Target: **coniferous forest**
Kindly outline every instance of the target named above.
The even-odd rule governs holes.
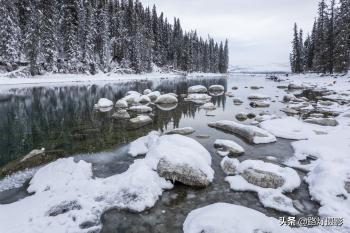
[[[0,65],[11,71],[16,69],[20,66],[28,66],[31,75],[42,74],[46,72],[61,73],[87,73],[94,74],[100,71],[105,72],[112,72],[116,70],[123,70],[139,73],[152,71],[153,64],[171,70],[180,70],[188,72],[203,72],[226,73],[228,68],[228,41],[218,43],[211,37],[204,39],[198,36],[195,30],[187,32],[182,29],[179,18],[176,18],[170,23],[163,13],[158,13],[155,6],[151,9],[142,5],[138,0],[7,0],[0,0]]]
[[[350,63],[350,0],[338,0],[340,1],[331,0],[327,1],[321,0],[318,9],[318,15],[314,22],[312,32],[304,39],[303,34],[303,30],[298,28],[297,24],[294,25],[294,34],[292,44],[292,52],[290,55],[290,60],[292,72],[297,73],[307,72],[330,73],[344,73],[348,72]]]

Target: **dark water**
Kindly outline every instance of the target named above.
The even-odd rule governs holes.
[[[239,160],[254,159],[261,159],[266,160],[266,156],[272,156],[278,159],[274,162],[279,164],[294,154],[289,140],[278,139],[276,143],[261,145],[251,145],[241,138],[206,126],[209,122],[217,120],[234,120],[237,113],[242,112],[259,114],[265,110],[275,114],[282,115],[279,109],[285,105],[280,102],[286,91],[277,88],[278,83],[267,81],[264,77],[232,76],[227,78],[216,78],[169,79],[112,84],[86,85],[63,87],[41,87],[10,90],[0,102],[0,166],[23,156],[33,149],[44,147],[48,150],[63,150],[67,155],[74,155],[78,159],[83,159],[93,164],[94,176],[105,177],[124,172],[134,160],[127,153],[129,142],[154,130],[163,131],[179,127],[191,126],[197,130],[191,137],[195,139],[205,146],[212,155],[215,177],[213,183],[205,189],[193,189],[177,183],[174,189],[165,192],[153,208],[139,214],[118,210],[108,210],[101,218],[103,225],[102,232],[108,233],[159,232],[166,232],[173,233],[182,232],[182,225],[187,215],[192,210],[210,204],[218,202],[225,202],[237,204],[252,208],[271,216],[277,217],[289,215],[270,209],[264,208],[260,203],[256,194],[249,192],[235,192],[229,189],[229,185],[224,180],[225,176],[219,165],[222,158],[216,154],[213,144],[216,139],[231,139],[243,146],[246,152]],[[106,113],[97,112],[93,110],[93,106],[101,96],[115,101],[123,97],[127,91],[132,90],[141,92],[147,88],[167,93],[173,92],[179,95],[187,92],[188,87],[197,84],[208,86],[215,84],[220,84],[243,100],[244,104],[237,106],[233,104],[233,98],[226,97],[225,95],[214,97],[212,101],[218,108],[209,115],[196,104],[188,102],[184,102],[181,97],[177,108],[170,111],[163,111],[152,105],[154,116],[154,123],[138,130],[129,130],[126,122],[117,121],[111,118],[114,110]],[[306,184],[303,183],[300,188],[288,195],[293,199],[302,202],[305,208],[303,215],[317,215],[318,204],[311,201]],[[258,93],[270,95],[273,101],[270,108],[250,108],[247,96],[252,93]],[[4,193],[0,193],[0,203],[9,203],[25,197],[26,193],[24,187]],[[252,85],[264,87],[258,91],[249,89]],[[198,138],[197,135],[210,135],[210,138]],[[239,90],[231,91],[232,86],[237,86]]]

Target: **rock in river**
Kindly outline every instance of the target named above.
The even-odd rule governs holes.
[[[174,95],[170,94],[165,94],[160,96],[156,99],[155,103],[158,104],[169,104],[178,103],[178,100]]]
[[[217,148],[218,148],[224,151],[227,151],[228,155],[236,156],[239,155],[243,154],[245,152],[243,148],[238,144],[236,142],[229,140],[225,140],[219,139],[214,142],[214,147]]]
[[[268,132],[255,126],[246,125],[237,123],[232,121],[224,120],[221,121],[220,121],[215,122],[207,124],[211,127],[212,127],[226,131],[230,132],[231,133],[236,134],[244,138],[250,142],[255,144],[276,142],[276,137]]]
[[[237,159],[233,159],[228,157],[226,157],[221,161],[220,165],[225,174],[229,176],[231,175],[235,175],[237,170],[237,166],[239,165],[239,161]]]
[[[241,174],[242,177],[248,182],[255,185],[265,188],[271,188],[275,189],[280,187],[283,186],[284,182],[285,182],[283,177],[273,173],[273,172],[259,170],[257,169],[252,169],[251,168],[244,170]]]
[[[101,98],[101,100],[100,98],[97,104],[95,104],[95,108],[107,108],[113,106],[113,102],[110,100],[105,98]]]
[[[311,118],[304,120],[304,121],[311,124],[315,124],[323,126],[330,126],[334,127],[338,125],[339,124],[337,120],[333,118]]]
[[[149,124],[152,123],[153,119],[148,116],[144,115],[140,115],[134,118],[130,119],[131,127],[134,128],[139,128]]]
[[[177,128],[169,131],[164,134],[168,134],[167,135],[173,134],[188,135],[193,133],[196,131],[191,127],[185,127],[183,128]]]
[[[197,86],[192,86],[188,88],[188,93],[205,93],[207,92],[207,88],[205,86],[199,85],[195,85]]]
[[[209,91],[212,92],[221,92],[225,90],[224,86],[220,85],[213,85],[209,87]]]
[[[124,109],[121,109],[117,111],[112,115],[113,118],[118,119],[130,119],[130,116],[128,112]]]

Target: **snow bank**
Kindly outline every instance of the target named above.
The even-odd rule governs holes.
[[[290,228],[285,226],[281,226],[278,220],[267,216],[257,211],[242,206],[224,203],[216,203],[211,205],[191,211],[188,215],[183,225],[183,229],[184,233],[198,233],[202,232],[219,233],[249,233],[258,232],[281,233],[287,233],[292,232]]]
[[[299,140],[307,139],[311,136],[315,135],[315,134],[311,127],[299,120],[293,117],[287,117],[280,119],[266,120],[259,124],[259,127],[271,133],[277,137],[288,139]]]

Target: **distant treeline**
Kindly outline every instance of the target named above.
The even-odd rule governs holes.
[[[350,61],[350,0],[341,0],[337,1],[333,0],[327,1],[323,0],[319,3],[318,12],[318,16],[315,20],[311,34],[312,35],[307,35],[305,41],[303,39],[303,30],[298,31],[298,27],[295,23],[294,28],[294,36],[292,44],[293,49],[290,55],[290,60],[293,73],[309,72],[330,73],[336,72],[341,73],[348,72]]]
[[[46,72],[71,73],[95,73],[99,71],[108,72],[118,69],[129,69],[139,73],[152,71],[153,64],[162,67],[190,72],[199,71],[203,72],[226,73],[228,68],[228,41],[217,43],[210,37],[204,39],[198,36],[196,31],[184,32],[179,19],[175,18],[173,24],[169,23],[163,13],[158,14],[154,5],[153,9],[146,8],[137,0],[0,0],[0,64],[6,67],[8,71],[16,69],[19,64],[28,64],[32,75],[40,74]]]

